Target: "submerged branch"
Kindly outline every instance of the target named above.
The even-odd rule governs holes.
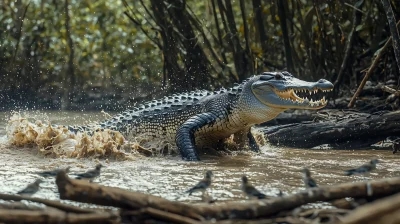
[[[147,208],[152,208],[196,219],[201,219],[196,210],[193,206],[178,202],[169,201],[160,197],[145,194],[136,192],[132,192],[118,188],[102,186],[100,185],[78,180],[73,180],[68,177],[64,171],[61,171],[57,176],[56,181],[61,199],[66,199],[81,202],[107,206],[111,206],[131,210]]]

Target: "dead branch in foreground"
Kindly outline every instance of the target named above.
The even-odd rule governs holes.
[[[170,201],[159,197],[100,185],[83,181],[70,179],[65,172],[60,172],[57,177],[56,182],[62,199],[67,199],[82,202],[119,208],[119,212],[101,209],[83,209],[49,200],[11,195],[0,194],[0,199],[7,200],[28,200],[46,204],[48,207],[32,208],[18,203],[14,205],[9,203],[2,206],[0,203],[0,222],[9,223],[138,223],[177,223],[182,224],[195,223],[222,223],[226,224],[233,223],[287,223],[296,224],[327,223],[354,224],[365,223],[365,219],[372,223],[385,223],[388,219],[395,221],[391,223],[400,223],[399,207],[400,203],[400,177],[363,182],[348,183],[305,190],[298,193],[273,199],[223,202],[215,204],[188,204]],[[358,200],[365,199],[365,205],[356,207],[356,210],[327,208],[311,209],[306,209],[300,206],[310,203],[321,202],[328,202],[338,199],[343,199],[350,197]],[[378,198],[392,196],[381,200]],[[371,203],[367,202],[377,200]]]
[[[352,213],[342,219],[340,223],[347,224],[357,224],[378,223],[388,223],[387,220],[392,220],[396,217],[397,222],[389,222],[392,223],[398,223],[400,220],[400,192],[392,197],[381,199],[366,205],[362,206],[357,209]]]
[[[126,210],[135,210],[139,209],[150,208],[183,216],[198,220],[202,220],[202,218],[219,220],[230,219],[250,219],[268,217],[272,216],[282,211],[292,210],[304,204],[322,201],[330,201],[347,197],[360,198],[378,198],[388,196],[400,192],[400,178],[383,179],[379,180],[366,182],[348,183],[332,186],[328,186],[306,190],[295,194],[276,199],[241,202],[228,202],[211,206],[209,205],[190,205],[178,202],[174,202],[158,197],[135,192],[131,192],[116,188],[103,186],[96,184],[70,179],[64,172],[60,172],[57,177],[56,182],[62,199],[66,199],[83,202],[122,208]]]
[[[39,210],[35,211],[27,210],[0,209],[0,222],[9,223],[66,223],[70,224],[77,223],[119,223],[119,217],[116,215],[108,212],[102,213],[77,214],[65,212],[58,210],[54,209],[49,211],[45,210]]]
[[[160,197],[145,194],[136,192],[132,192],[118,188],[112,187],[108,187],[80,180],[74,180],[69,178],[64,171],[58,173],[56,180],[61,199],[66,199],[75,201],[122,208],[128,210],[134,210],[146,208],[153,208],[159,210],[165,211],[183,216],[192,218],[197,220],[202,218],[197,213],[197,209],[193,206],[178,202],[174,202]]]
[[[281,198],[266,200],[251,201],[243,203],[232,202],[228,202],[221,205],[212,206],[196,206],[198,210],[198,214],[208,219],[212,218],[219,219],[248,219],[266,217],[273,215],[281,211],[290,210],[305,204],[321,201],[330,201],[347,197],[360,198],[366,198],[371,197],[378,198],[388,196],[400,192],[400,177],[395,178],[384,179],[366,182],[348,183],[311,189]]]
[[[50,207],[56,208],[66,212],[80,213],[78,214],[85,213],[92,213],[96,212],[96,210],[83,208],[65,204],[60,202],[39,198],[26,196],[15,195],[3,194],[0,193],[0,200],[11,201],[19,201],[26,200],[28,201],[40,203]]]
[[[167,212],[152,208],[143,208],[136,211],[121,211],[121,216],[125,218],[123,219],[134,223],[138,223],[148,219],[160,220],[178,224],[200,224],[201,222],[195,220],[184,216]]]

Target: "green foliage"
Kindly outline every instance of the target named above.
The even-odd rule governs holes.
[[[113,85],[121,87],[130,87],[131,84],[141,80],[154,79],[160,72],[162,68],[162,59],[157,48],[147,39],[145,35],[137,30],[123,13],[124,7],[120,1],[108,1],[104,0],[94,1],[80,1],[72,0],[69,9],[71,19],[70,23],[71,33],[75,51],[74,60],[75,74],[79,81],[79,86],[104,85]],[[2,76],[3,81],[13,80],[27,76],[37,77],[41,85],[51,85],[60,83],[64,80],[69,51],[66,34],[64,1],[43,1],[31,1],[23,23],[21,39],[16,59],[14,63],[15,68],[8,68],[12,60],[18,38],[13,36],[19,25],[16,12],[25,8],[27,1],[17,5],[12,1],[5,1],[0,13],[1,32],[0,37],[0,56],[2,72],[10,72],[9,77]],[[35,64],[37,70],[30,71],[26,69],[28,61]],[[6,85],[14,84],[17,89],[20,83],[14,81]]]

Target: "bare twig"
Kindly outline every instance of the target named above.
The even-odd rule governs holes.
[[[347,7],[348,6],[352,8],[357,11],[362,13],[365,14],[365,12],[354,6],[346,2],[344,3]]]
[[[367,72],[359,86],[357,90],[350,101],[348,105],[349,108],[353,107],[355,102],[357,98],[361,92],[367,81],[377,66],[380,59],[384,54],[392,42],[392,37],[390,37],[382,48],[378,50],[379,52],[378,54],[373,61],[372,65],[369,68]],[[398,21],[397,24],[398,27],[400,25],[400,21]]]
[[[400,96],[400,90],[396,90],[387,86],[382,86],[381,89],[386,92],[393,94],[397,95],[395,96]]]
[[[204,41],[204,42],[209,49],[213,58],[218,64],[223,69],[227,67],[219,58],[217,54],[213,48],[210,41],[208,39],[202,27],[199,23],[194,14],[193,13],[189,13],[187,14],[189,18],[189,19],[194,26],[200,33]],[[218,71],[214,68],[214,69],[216,72]]]
[[[127,11],[124,11],[124,13],[135,25],[139,27],[142,31],[153,43],[157,45],[157,46],[161,51],[162,47],[162,46],[160,42],[156,39],[150,36],[150,34],[145,30],[141,24],[137,19],[133,18],[134,12],[133,10],[126,1],[127,0],[123,0],[123,3]],[[152,26],[152,29],[159,31],[159,30]],[[150,14],[150,15],[152,18],[154,17]],[[147,8],[146,9],[145,7],[146,11],[148,11]]]

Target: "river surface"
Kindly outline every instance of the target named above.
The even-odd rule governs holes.
[[[297,192],[304,189],[301,178],[301,167],[309,167],[319,185],[331,185],[339,183],[398,176],[400,168],[398,154],[393,155],[391,151],[377,150],[359,150],[355,151],[341,150],[290,149],[266,145],[262,149],[262,153],[257,155],[247,154],[241,154],[229,156],[203,158],[202,162],[182,162],[179,156],[151,157],[142,157],[132,161],[100,160],[105,165],[101,177],[94,181],[103,185],[123,188],[128,190],[151,194],[172,200],[195,202],[200,200],[199,192],[190,196],[184,192],[202,178],[205,170],[212,170],[214,174],[213,185],[209,192],[212,197],[220,201],[244,199],[239,188],[241,176],[247,175],[250,181],[261,191],[268,195],[274,196],[281,190],[286,194]],[[82,172],[95,166],[97,159],[54,158],[46,157],[39,153],[36,146],[32,147],[19,147],[8,145],[5,129],[10,112],[2,112],[0,116],[0,180],[0,193],[15,193],[39,177],[33,172],[68,166],[72,167],[71,174]],[[84,122],[105,119],[102,113],[33,111],[28,113],[33,117],[50,120],[54,124],[83,124]],[[365,176],[348,177],[343,175],[343,171],[363,164],[373,158],[377,158],[382,161],[375,171]],[[59,199],[54,179],[48,178],[42,185],[42,189],[34,196],[50,199]]]

